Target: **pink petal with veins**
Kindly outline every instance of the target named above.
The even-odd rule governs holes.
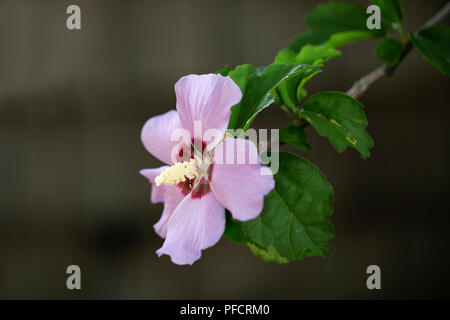
[[[217,243],[220,239],[225,229],[225,210],[215,198],[212,193],[210,193],[200,198],[193,198],[189,195],[185,197],[169,219],[167,227],[167,236],[163,245],[157,252],[158,256],[165,254],[170,256],[172,262],[181,265],[192,264],[201,257],[201,251]]]

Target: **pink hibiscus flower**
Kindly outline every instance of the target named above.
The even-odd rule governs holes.
[[[225,133],[231,114],[230,108],[241,100],[242,94],[239,88],[229,77],[213,74],[191,75],[181,78],[175,85],[177,102],[176,109],[149,119],[142,129],[141,140],[148,151],[154,156],[169,165],[154,169],[144,169],[139,172],[152,184],[151,199],[153,203],[164,202],[164,208],[161,218],[154,226],[155,231],[165,240],[163,245],[157,252],[158,256],[165,254],[171,257],[172,262],[182,265],[191,264],[201,257],[201,251],[216,244],[222,236],[225,229],[225,208],[229,210],[235,220],[246,221],[256,218],[262,210],[264,196],[274,188],[273,176],[269,168],[260,165],[258,152],[254,143],[248,140],[227,137]],[[185,137],[181,142],[174,138],[174,133],[181,130],[186,131],[192,139]],[[206,138],[206,132],[212,131],[216,133]],[[196,127],[201,124],[201,133]]]

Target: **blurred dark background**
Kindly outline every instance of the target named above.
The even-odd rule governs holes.
[[[450,298],[449,197],[449,80],[413,52],[398,69],[394,77],[376,82],[361,100],[365,104],[369,122],[368,130],[376,142],[371,157],[364,162],[353,149],[339,155],[327,141],[308,128],[308,141],[314,150],[303,155],[321,168],[335,189],[335,211],[332,217],[336,236],[330,243],[328,258],[313,257],[286,265],[267,263],[257,258],[246,248],[223,239],[214,247],[203,252],[203,257],[191,267],[174,266],[166,256],[158,258],[154,252],[163,244],[151,227],[159,218],[163,206],[149,203],[150,186],[137,171],[161,165],[142,147],[139,136],[142,125],[150,117],[175,107],[174,83],[184,74],[213,72],[228,64],[232,66],[243,63],[266,66],[290,40],[305,29],[302,17],[321,1],[267,1],[140,1],[86,0],[63,1],[3,0],[0,6],[0,298],[136,298],[140,299],[191,298],[225,299],[258,298],[292,299],[301,298]],[[343,48],[343,56],[328,63],[323,73],[309,83],[309,93],[327,90],[347,90],[353,82],[379,65],[374,53],[378,40],[369,40]],[[443,0],[403,0],[406,29],[412,31],[420,26],[447,2]],[[289,120],[274,106],[265,110],[254,123],[257,127],[276,128]],[[69,31],[66,27],[66,7],[78,3],[82,12],[82,31]],[[78,264],[82,271],[82,291],[66,290],[66,266]],[[366,287],[366,267],[372,264],[381,266],[382,290],[369,291]],[[368,6],[369,1],[355,1]]]

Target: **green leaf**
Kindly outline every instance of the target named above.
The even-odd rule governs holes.
[[[245,84],[245,88],[241,102],[232,108],[232,114],[228,128],[233,129],[242,128],[244,131],[247,130],[251,123],[258,113],[274,102],[274,97],[271,92],[282,82],[293,77],[304,73],[311,72],[319,68],[316,66],[293,64],[271,64],[260,74],[253,74],[250,76]]]
[[[347,31],[366,31],[376,35],[384,35],[384,30],[380,29],[368,30],[366,24],[367,18],[366,7],[354,3],[335,1],[330,1],[319,5],[318,5],[316,9],[306,16],[305,21],[309,28],[315,31],[328,31],[332,34]]]
[[[297,52],[306,44],[311,44],[316,45],[324,43],[335,34],[334,38],[328,46],[333,47],[337,47],[370,37],[383,36],[385,33],[386,24],[383,24],[381,29],[368,30],[366,24],[367,18],[366,7],[352,3],[336,1],[330,1],[317,6],[315,10],[310,13],[305,17],[305,21],[309,28],[309,30],[292,41],[289,48]]]
[[[319,70],[316,71],[309,74],[302,78],[302,79],[297,89],[297,93],[298,101],[303,100],[299,98],[305,98],[306,97],[305,92],[306,94],[306,90],[304,89],[304,85],[312,78],[321,72],[320,68]]]
[[[277,55],[275,59],[275,63],[278,64],[292,64],[296,63],[296,54],[293,50],[289,48],[284,48],[286,49],[282,49]]]
[[[341,52],[333,48],[322,45],[305,45],[301,50],[296,59],[296,63],[309,64],[319,64],[341,55]]]
[[[304,75],[300,74],[300,75],[293,77],[288,80],[284,81],[278,85],[272,94],[276,95],[275,96],[275,102],[280,105],[284,104],[292,108],[296,108],[298,104],[298,101],[295,93],[300,82]],[[278,53],[275,59],[274,63],[279,64],[295,64],[297,59],[296,54],[294,51],[288,48],[285,48]]]
[[[309,28],[309,30],[298,37],[287,48],[280,51],[274,62],[280,64],[297,63],[318,64],[340,55],[340,53],[336,48],[357,41],[373,37],[385,35],[385,28],[386,24],[382,24],[382,29],[369,30],[366,25],[367,16],[365,7],[352,3],[333,1],[332,1],[320,5],[305,17],[305,21]],[[297,108],[300,102],[299,96],[303,91],[303,87],[307,81],[319,72],[312,73],[307,77],[297,77],[284,82],[277,87],[277,101],[292,108]]]
[[[297,108],[299,103],[296,93],[299,86],[304,75],[298,75],[287,80],[279,84],[276,88],[276,92],[279,96],[280,100],[279,104],[283,104],[288,106],[292,108]]]
[[[378,45],[376,49],[376,54],[379,59],[385,62],[390,66],[395,66],[398,62],[401,56],[404,46],[400,41],[391,38],[387,38]]]
[[[330,48],[324,45],[308,45],[303,46],[303,47],[297,56],[291,48],[286,48],[280,51],[275,59],[275,64],[291,64],[295,63],[299,64],[318,65],[330,59],[341,55],[341,52],[333,48]],[[302,97],[299,93],[302,93],[303,86],[310,77],[311,79],[311,74],[308,74],[304,73],[282,82],[277,88],[276,92],[279,96],[279,102],[277,98],[276,103],[284,104],[292,108],[297,108]],[[312,74],[313,76],[319,72],[312,73]]]
[[[223,69],[220,70],[215,72],[217,74],[219,74],[223,76],[228,76],[228,75],[231,70],[231,68],[227,65],[225,65]]]
[[[450,27],[445,25],[437,25],[422,30],[417,33],[414,33],[411,38],[414,45],[419,51],[425,59],[441,72],[446,75],[450,75]]]
[[[321,72],[321,69],[315,71],[306,73],[289,79],[283,82],[276,88],[279,95],[279,101],[275,100],[279,105],[284,104],[294,109],[297,109],[300,103],[307,95],[304,85],[313,77]]]
[[[258,70],[255,66],[247,64],[237,66],[234,70],[230,71],[229,74],[230,78],[237,84],[244,94],[247,84],[251,78],[258,74]],[[231,108],[232,112],[229,122],[228,127],[230,129],[234,129],[236,124],[240,106],[237,104]]]
[[[289,259],[286,258],[281,256],[276,250],[273,245],[270,245],[267,249],[263,249],[250,242],[246,244],[254,254],[265,261],[270,262],[276,262],[282,264],[284,264],[289,263]]]
[[[332,188],[318,168],[306,160],[288,152],[279,152],[279,159],[280,166],[278,173],[274,176],[275,182],[275,188],[265,198],[263,211],[256,219],[242,223],[242,230],[251,243],[260,248],[264,249],[266,256],[271,255],[270,261],[276,261],[276,257],[282,257],[291,261],[314,255],[325,256],[328,249],[328,242],[334,235],[332,226],[328,218],[332,214],[333,192]],[[263,255],[258,252],[256,254]]]
[[[338,152],[343,152],[349,145],[359,151],[363,159],[369,158],[370,154],[369,149],[373,147],[373,141],[365,129],[368,123],[363,110],[363,106],[360,102],[341,92],[322,92],[311,97],[307,100],[301,110],[301,114],[316,130],[320,135],[328,138],[331,144],[335,147]]]
[[[371,0],[372,3],[379,6],[381,11],[382,17],[388,21],[393,23],[400,22],[402,19],[402,9],[399,0]]]
[[[326,41],[325,45],[332,48],[336,48],[344,46],[351,43],[370,38],[374,36],[372,33],[365,31],[344,31],[346,32],[341,32],[331,35],[327,42]]]
[[[308,95],[307,90],[302,87],[304,86],[298,86],[296,96],[297,94],[297,99],[299,102],[304,99]]]
[[[295,38],[289,45],[288,48],[294,51],[294,53],[298,53],[304,45],[308,44],[317,45],[325,43],[331,35],[329,31],[328,31],[309,30]]]
[[[241,227],[241,223],[236,221],[232,218],[230,213],[227,210],[226,215],[226,226],[225,230],[224,235],[227,238],[231,241],[244,244],[248,241],[247,240],[242,232]]]
[[[258,73],[258,71],[256,67],[252,65],[246,64],[238,66],[233,70],[231,71],[229,73],[230,78],[238,85],[242,92],[244,92],[248,82],[254,76]]]
[[[306,142],[306,136],[303,129],[301,127],[294,125],[285,125],[279,129],[279,138],[280,142],[288,143],[290,145],[298,149],[305,151],[310,151],[310,147]]]

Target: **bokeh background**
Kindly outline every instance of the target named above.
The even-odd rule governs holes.
[[[449,197],[449,80],[413,52],[398,69],[394,77],[377,82],[362,98],[369,120],[368,130],[376,142],[371,157],[364,162],[353,149],[339,155],[327,141],[308,128],[307,133],[312,152],[301,154],[319,166],[335,189],[335,212],[331,218],[337,236],[330,242],[328,258],[313,257],[286,265],[262,262],[246,248],[223,239],[190,268],[172,265],[167,257],[158,258],[154,252],[163,244],[151,227],[159,218],[163,206],[149,203],[150,186],[137,171],[161,165],[142,146],[139,138],[141,127],[149,117],[175,107],[174,83],[184,74],[213,72],[228,64],[232,66],[244,63],[267,66],[281,48],[306,28],[301,17],[321,2],[312,0],[228,1],[53,0],[2,0],[0,7],[0,298],[30,298],[222,299],[261,298],[286,299],[309,298],[450,298]],[[379,65],[374,53],[378,40],[369,40],[343,48],[343,56],[327,63],[324,72],[308,84],[309,93],[327,90],[347,90],[353,82]],[[406,29],[413,30],[420,26],[447,2],[443,0],[403,0]],[[264,110],[255,123],[256,128],[277,128],[289,119],[275,107]],[[66,7],[77,3],[82,9],[82,31],[69,31],[66,27]],[[82,271],[82,291],[66,290],[66,266],[78,264]],[[366,287],[366,267],[372,264],[380,265],[382,272],[382,290],[369,291]],[[369,1],[354,1],[366,5]]]

